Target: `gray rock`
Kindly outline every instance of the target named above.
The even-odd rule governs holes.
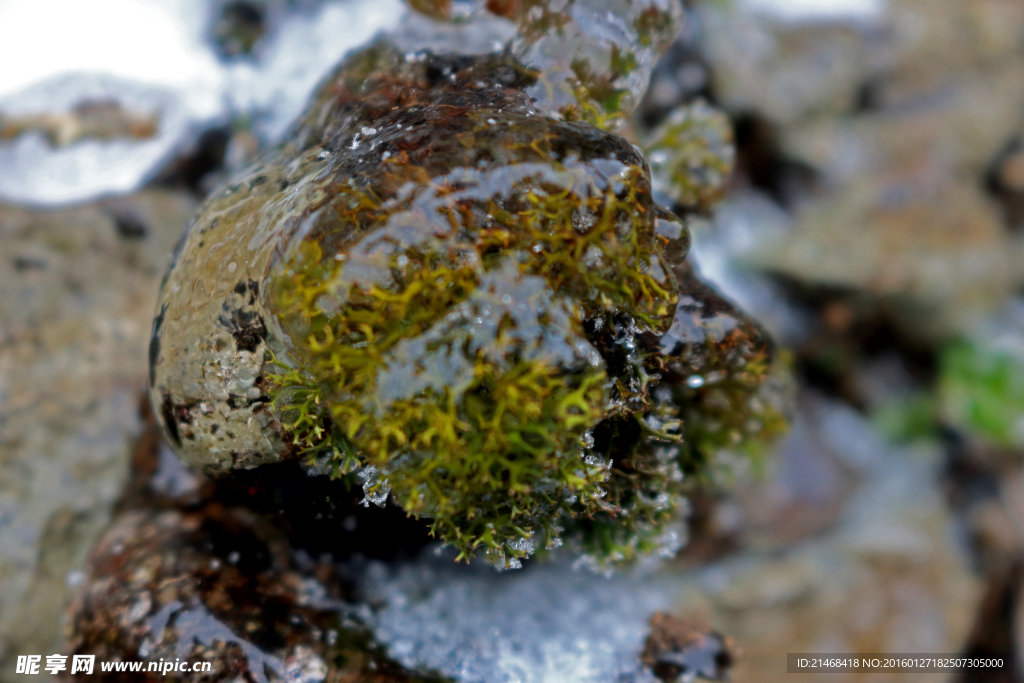
[[[80,581],[86,553],[110,519],[110,513],[125,481],[132,440],[141,429],[140,408],[146,381],[146,348],[159,280],[180,230],[195,206],[185,194],[146,192],[120,201],[49,212],[0,206],[0,483],[0,673],[14,672],[14,655],[60,651],[62,613]]]

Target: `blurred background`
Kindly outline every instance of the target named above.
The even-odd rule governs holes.
[[[786,652],[923,652],[1015,655],[1011,671],[944,677],[956,681],[1024,681],[1024,321],[1024,3],[1020,0],[687,0],[687,24],[653,74],[650,89],[626,133],[640,136],[679,108],[712,104],[729,115],[738,153],[724,200],[707,216],[692,220],[694,262],[703,275],[767,326],[792,360],[797,406],[789,435],[756,467],[734,465],[727,486],[709,486],[691,499],[690,540],[670,566],[672,610],[734,637],[742,652],[733,681],[783,681]],[[127,479],[133,442],[143,430],[148,338],[157,288],[181,230],[207,191],[280,138],[319,79],[349,50],[397,24],[406,10],[398,0],[0,0],[0,607],[0,681],[9,679],[15,655],[60,651],[62,614],[84,577],[85,556],[107,524]],[[842,676],[845,681],[889,680],[868,674]]]

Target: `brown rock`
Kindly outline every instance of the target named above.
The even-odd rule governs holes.
[[[735,646],[730,639],[666,613],[656,613],[650,621],[651,631],[645,642],[645,647],[641,657],[644,665],[650,668],[662,681],[692,680],[694,675],[709,680],[724,680],[735,658]]]

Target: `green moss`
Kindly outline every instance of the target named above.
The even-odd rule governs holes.
[[[679,510],[684,472],[698,472],[721,449],[773,431],[776,426],[756,395],[770,365],[771,349],[758,329],[719,298],[689,332],[678,330],[682,301],[715,298],[685,267],[686,227],[653,203],[647,162],[635,146],[594,126],[542,114],[528,99],[533,75],[504,57],[403,56],[383,42],[353,56],[321,89],[290,144],[327,162],[306,212],[291,226],[262,294],[284,344],[277,350],[276,371],[264,380],[287,443],[313,460],[328,456],[328,467],[352,484],[361,478],[367,504],[392,500],[410,515],[430,519],[433,534],[459,549],[461,559],[479,553],[512,567],[539,546],[558,546],[563,535],[578,542],[600,562],[627,560],[671,545],[671,529]],[[685,384],[698,371],[709,379],[703,388]]]
[[[731,124],[725,115],[701,100],[676,110],[652,132],[644,146],[650,159],[657,190],[664,193],[678,206],[694,211],[707,212],[721,197],[732,171],[734,162],[733,134]]]
[[[872,415],[873,421],[883,435],[896,442],[912,442],[937,438],[939,425],[938,402],[934,392],[921,390],[883,404]]]
[[[976,342],[960,341],[949,344],[941,353],[939,389],[942,416],[951,424],[983,438],[998,446],[1018,448],[1024,447],[1024,361],[1011,351],[990,348]]]
[[[654,215],[645,168],[616,152],[626,148],[590,140],[594,159],[579,159],[587,146],[566,146],[568,135],[591,132],[539,116],[517,117],[490,108],[447,116],[448,148],[434,150],[429,165],[446,153],[452,172],[416,162],[396,139],[386,162],[336,187],[318,225],[294,244],[270,277],[270,307],[293,346],[283,373],[272,377],[277,408],[296,445],[313,453],[332,448],[339,473],[364,465],[376,468],[365,486],[369,500],[383,500],[388,493],[408,513],[432,519],[435,533],[457,546],[465,558],[478,551],[509,560],[527,553],[523,544],[539,529],[556,538],[551,521],[561,516],[597,512],[608,470],[585,462],[580,441],[585,431],[619,409],[610,399],[609,377],[584,332],[584,322],[626,314],[646,330],[663,331],[671,320],[677,295],[675,283],[653,230]],[[421,137],[414,110],[404,120],[403,139]],[[387,188],[408,187],[405,201],[383,201]],[[473,154],[477,168],[467,168],[463,160]],[[522,136],[517,138],[507,133],[510,122]]]

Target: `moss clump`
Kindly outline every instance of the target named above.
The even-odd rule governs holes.
[[[332,448],[339,472],[362,469],[367,500],[382,503],[389,494],[408,513],[433,519],[433,530],[468,557],[478,550],[510,561],[527,553],[532,535],[540,530],[554,542],[558,518],[601,511],[609,465],[588,456],[584,432],[611,415],[633,413],[585,331],[625,315],[638,328],[657,335],[669,327],[679,294],[656,231],[649,177],[642,155],[625,141],[582,124],[555,120],[532,109],[523,94],[504,86],[495,97],[467,103],[472,83],[493,83],[502,63],[454,61],[429,55],[407,75],[400,104],[378,117],[351,106],[352,123],[321,142],[338,159],[328,201],[289,245],[270,277],[268,306],[292,344],[272,382],[274,400],[294,443],[315,453]],[[393,87],[395,56],[380,46],[352,63],[371,78],[358,86],[360,102],[373,103],[385,88]]]
[[[510,567],[537,549],[568,541],[580,544],[599,564],[671,547],[686,475],[703,473],[716,450],[769,430],[754,397],[769,368],[771,347],[761,330],[692,276],[685,262],[688,239],[684,223],[653,203],[649,166],[640,148],[533,97],[542,80],[508,53],[473,57],[400,52],[384,40],[350,57],[322,86],[286,142],[209,200],[189,233],[163,296],[170,301],[163,339],[177,339],[170,362],[156,365],[154,389],[169,433],[183,436],[175,446],[223,470],[301,454],[365,492],[365,504],[393,501],[410,515],[429,520],[435,535],[458,548],[462,559],[481,553]],[[187,336],[177,325],[204,323]],[[701,388],[687,382],[695,374],[707,379]]]
[[[721,198],[734,164],[733,134],[731,125],[726,116],[701,100],[676,110],[652,132],[644,146],[651,163],[656,192],[665,194],[675,205],[692,211],[707,212]]]

